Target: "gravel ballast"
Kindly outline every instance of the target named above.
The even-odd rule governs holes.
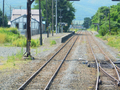
[[[94,61],[92,55],[90,55],[91,51],[90,51],[87,39],[84,37],[86,37],[84,32],[83,30],[83,34],[81,34],[73,48],[68,56],[60,71],[53,82],[50,88],[50,90],[94,90],[95,81],[96,73],[96,69],[91,67],[87,67],[87,64],[81,63],[82,60],[88,61],[88,63],[92,61]],[[49,59],[52,54],[50,53],[55,53],[59,47],[60,48],[63,44],[58,43],[60,44],[58,44],[51,46],[47,44],[39,47],[35,49],[31,49],[32,55],[38,60],[32,60],[24,64],[20,64],[18,69],[8,69],[0,71],[0,90],[17,90],[13,88],[17,82],[17,80],[27,74],[31,74],[31,71],[37,70],[38,65],[40,66]],[[16,55],[17,51],[21,51],[21,47],[0,47],[0,57],[5,57],[3,58],[5,59],[1,58],[0,61],[5,60],[7,60],[8,54],[9,56]],[[95,40],[101,45],[104,50],[110,54],[112,54],[112,57],[118,60],[117,55],[118,52],[112,48],[108,46],[101,40],[97,38]],[[101,54],[97,54],[100,59],[104,59]],[[23,48],[24,53],[26,49],[27,48]],[[81,37],[83,38],[80,38]]]

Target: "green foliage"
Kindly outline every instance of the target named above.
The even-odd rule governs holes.
[[[4,43],[6,38],[6,34],[1,34],[0,32],[0,43]]]
[[[98,36],[96,37],[102,38],[102,39],[107,41],[109,43],[107,43],[109,46],[117,48],[119,51],[120,49],[120,35],[110,35],[106,34],[105,36],[102,36],[99,34],[95,36]]]
[[[31,47],[35,47],[39,46],[40,43],[38,38],[37,40],[32,39],[31,40]]]
[[[13,46],[21,47],[25,47],[27,45],[26,40],[25,38],[19,38],[14,41],[12,43]]]
[[[55,39],[54,41],[53,39],[51,42],[50,40],[50,45],[55,45],[56,43]]]
[[[80,30],[78,29],[73,30],[76,32]]]
[[[106,25],[106,23],[102,25],[99,31],[99,34],[103,36],[107,34],[105,33],[108,33],[108,25]]]
[[[24,51],[23,52],[23,48],[22,46],[21,50],[16,53],[16,55],[13,54],[12,56],[8,56],[7,59],[8,60],[3,62],[2,61],[3,65],[0,65],[0,70],[3,70],[8,68],[9,69],[17,69],[19,65],[16,65],[21,63],[25,62],[24,63],[28,61],[23,61],[23,59],[22,59]]]
[[[84,18],[84,22],[83,25],[85,28],[89,28],[91,24],[91,19],[89,17],[85,17],[87,18]]]
[[[4,27],[8,27],[8,20],[6,15],[5,14],[4,19]],[[2,27],[3,25],[2,26],[3,23],[2,22],[3,18],[0,18],[0,27]],[[3,14],[0,8],[0,16],[3,16]]]
[[[15,28],[0,28],[0,35],[1,33],[0,38],[4,40],[2,43],[11,42],[23,36],[20,36],[20,35],[17,29]]]
[[[0,42],[1,44],[5,43],[9,43],[13,46],[21,47],[25,47],[27,44],[26,37],[21,35],[20,34],[16,28],[0,28]],[[31,43],[31,47],[35,47],[39,46],[39,40],[33,40],[32,38]]]
[[[103,37],[99,34],[98,34],[95,36],[101,38]]]
[[[100,28],[99,33],[99,34],[103,36],[107,34],[116,35],[119,33],[120,27],[120,3],[116,4],[118,5],[114,5],[110,6],[110,8],[106,6],[104,6],[100,7],[96,13],[91,19],[92,23],[99,23]],[[94,28],[97,32],[97,26],[96,26],[92,24],[91,27],[92,28]],[[109,11],[110,13],[110,28],[111,32],[110,34],[109,27]]]

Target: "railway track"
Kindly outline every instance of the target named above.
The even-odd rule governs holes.
[[[45,64],[41,67],[23,84],[17,89],[20,90],[28,90],[37,89],[44,90],[42,89],[47,90],[48,90],[52,82],[56,76],[60,69],[66,58],[70,52],[75,43],[78,38],[79,34],[77,34],[72,37],[71,38],[66,44],[65,42],[65,45],[52,56]]]
[[[116,66],[106,53],[104,51],[97,43],[93,37],[92,37],[90,33],[87,32],[87,38],[89,42],[89,44],[91,48],[91,50],[95,60],[97,71],[97,77],[96,81],[95,90],[117,90],[120,88],[118,87],[120,84],[120,78],[118,70],[119,72],[120,70],[120,68]],[[99,57],[97,56],[102,56],[100,57]],[[103,57],[104,58],[100,58],[102,57]]]

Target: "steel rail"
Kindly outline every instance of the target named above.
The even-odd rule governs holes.
[[[120,83],[120,76],[117,69],[115,65],[112,61],[104,52],[98,44],[96,42],[96,44],[102,52],[108,59],[114,68],[117,75],[118,81],[119,81],[118,86]],[[92,38],[94,41],[95,43],[95,40],[93,38],[92,36]]]
[[[79,36],[78,35],[71,47],[67,53],[59,66],[54,74],[51,78],[48,83],[44,89],[45,90],[49,90],[49,88],[52,82],[56,76],[64,62],[66,58],[70,52],[75,43]]]
[[[68,43],[67,41],[64,46],[59,49],[48,61],[35,72],[26,82],[23,82],[25,83],[21,85],[18,89],[19,90],[24,90],[26,86],[30,83],[35,76],[47,65],[58,53],[70,42],[75,35],[74,36],[73,35],[69,41],[68,39]]]
[[[101,66],[102,65],[99,65],[100,69],[106,76],[110,77],[113,81],[118,83],[119,81],[115,78],[107,73]]]
[[[95,90],[98,90],[99,81],[100,79],[100,75],[99,64],[94,52],[92,46],[88,37],[88,36],[87,34],[87,38],[92,52],[93,56],[94,56],[97,68],[97,78],[95,88]]]
[[[117,65],[116,67],[119,72],[120,72],[120,69]]]

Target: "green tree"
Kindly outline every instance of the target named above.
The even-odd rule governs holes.
[[[67,25],[69,26],[64,26],[64,31],[67,31],[71,23],[74,18],[75,14],[75,9],[72,4],[73,4],[73,3],[66,0],[59,0],[57,3],[58,6],[56,7],[58,7],[57,12],[57,19],[59,24],[60,20],[60,17],[59,19],[60,13],[59,9],[63,9],[63,11],[61,13],[62,17],[63,17],[61,21],[69,24]],[[52,0],[47,0],[47,5],[48,9],[47,7],[48,19],[48,23],[49,25],[52,21]],[[44,15],[44,20],[46,20],[46,0],[42,0],[41,2],[42,4],[41,5],[43,15],[42,13],[43,17]],[[35,3],[33,10],[34,9],[39,9],[39,0],[36,0]],[[54,16],[55,14],[55,6],[54,7]],[[54,0],[54,5],[55,5],[55,1]],[[69,7],[69,12],[68,10]]]
[[[85,28],[89,28],[91,24],[91,19],[89,17],[85,17],[87,18],[84,18],[84,22],[83,25]]]
[[[0,27],[2,27],[3,26],[2,19],[3,21],[2,15],[3,17],[3,14],[0,8]],[[8,27],[8,20],[6,15],[5,14],[4,19],[4,27]]]
[[[99,23],[100,27],[99,33],[104,36],[105,35],[108,33],[110,33],[109,30],[109,12],[110,14],[110,27],[111,33],[112,35],[117,34],[120,32],[119,29],[120,31],[120,3],[116,4],[118,5],[114,5],[110,6],[110,8],[106,6],[100,7],[97,11],[95,15],[93,16],[91,22],[92,20],[92,23]],[[96,26],[92,24],[91,24],[91,28],[96,28]]]

